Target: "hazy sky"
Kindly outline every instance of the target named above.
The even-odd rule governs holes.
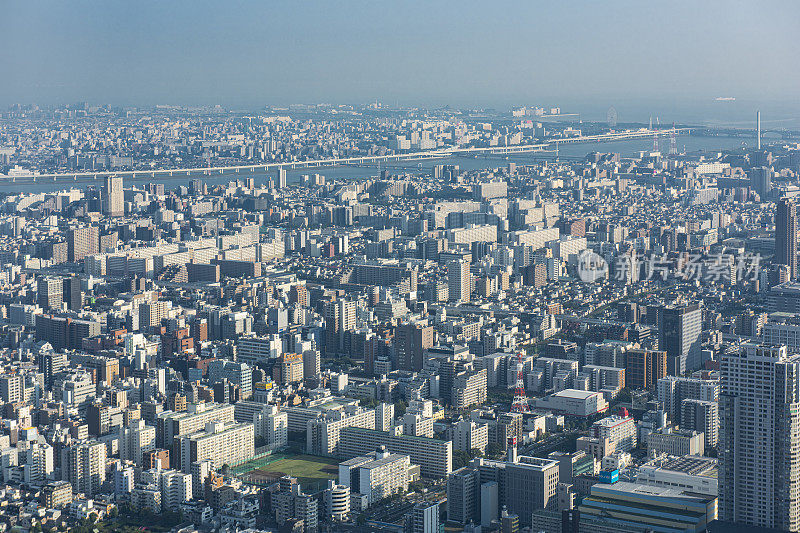
[[[0,106],[16,102],[65,103],[81,100],[127,105],[176,104],[217,104],[251,108],[300,102],[359,103],[376,99],[404,104],[507,107],[512,104],[623,105],[632,102],[666,101],[676,106],[691,106],[723,95],[761,102],[793,102],[800,93],[800,2],[792,1],[560,1],[362,1],[124,1],[5,1],[0,4],[0,73]]]

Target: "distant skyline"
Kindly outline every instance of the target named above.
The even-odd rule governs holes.
[[[679,120],[701,108],[706,120],[745,121],[755,107],[766,107],[765,124],[771,119],[800,120],[798,52],[800,48],[800,4],[786,1],[732,2],[643,2],[637,1],[581,2],[303,2],[36,2],[5,2],[0,30],[7,45],[0,59],[4,79],[0,86],[0,106],[16,103],[62,104],[77,101],[144,106],[159,104],[208,105],[253,109],[266,105],[321,102],[360,103],[377,100],[404,105],[507,108],[513,105],[556,105],[600,118],[610,104],[616,107],[622,120],[645,120],[647,113],[671,112],[664,120]],[[714,102],[715,97],[737,97],[734,103]]]

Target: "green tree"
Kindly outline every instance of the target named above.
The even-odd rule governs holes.
[[[467,465],[472,458],[468,452],[461,450],[453,450],[452,455],[452,465],[454,470],[459,469]]]
[[[360,401],[360,405],[366,408],[370,409],[374,409],[378,405],[378,401],[374,398],[364,398]]]
[[[502,444],[496,443],[490,443],[487,447],[486,452],[486,456],[489,458],[497,459],[501,457],[505,453],[505,449]]]

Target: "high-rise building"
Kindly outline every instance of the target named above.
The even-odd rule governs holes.
[[[667,353],[667,374],[675,376],[682,376],[687,370],[692,371],[701,367],[701,349],[702,311],[697,303],[689,305],[664,307],[659,314],[659,349]]]
[[[218,359],[210,362],[207,369],[209,383],[215,383],[221,381],[224,377],[241,388],[241,398],[246,399],[252,396],[252,368],[245,363],[236,362],[227,360]]]
[[[530,526],[531,512],[536,509],[542,509],[553,510],[557,508],[557,488],[559,481],[559,461],[525,456],[520,456],[517,461],[505,463],[505,501],[507,509],[521,517],[521,522]]]
[[[716,448],[718,441],[719,425],[718,406],[717,402],[699,400],[695,399],[684,399],[681,403],[681,420],[680,425],[682,429],[691,430],[704,433],[704,445],[705,449]]]
[[[797,444],[800,439],[800,361],[797,357],[789,358],[786,347],[746,344],[740,352],[723,354],[721,364],[719,471],[719,513],[722,520],[736,522],[747,525],[793,531],[800,531],[800,448]]]
[[[639,349],[627,350],[626,356],[625,379],[625,385],[632,389],[651,389],[655,388],[657,381],[667,375],[667,359],[665,351],[658,351]]]
[[[338,300],[336,301],[326,302],[324,306],[324,315],[326,327],[326,343],[325,350],[327,354],[334,355],[341,352],[344,332],[355,328],[356,322],[356,302],[348,300]]]
[[[447,475],[447,483],[448,521],[464,525],[479,518],[479,509],[481,501],[480,494],[481,481],[479,469],[465,467]]]
[[[196,196],[200,196],[205,194],[206,188],[205,184],[202,180],[196,179],[192,179],[194,180],[190,180],[190,191],[191,195]]]
[[[82,261],[87,255],[99,254],[99,243],[100,239],[98,226],[88,226],[86,227],[70,229],[67,234],[67,260],[70,262],[75,262]]]
[[[207,423],[214,421],[229,423],[234,421],[234,405],[229,404],[200,403],[187,405],[187,411],[175,413],[169,412],[162,413],[157,416],[156,425],[157,430],[156,441],[157,447],[169,449],[173,447],[175,437],[185,435],[196,432],[204,428]],[[180,467],[180,462],[173,462],[173,467]],[[175,457],[175,461],[179,461],[181,457]]]
[[[615,445],[615,450],[620,451],[629,451],[637,446],[637,429],[636,424],[633,418],[628,416],[611,415],[595,422],[592,427],[593,436],[602,439],[607,439]]]
[[[19,375],[9,375],[0,377],[0,399],[4,403],[13,403],[21,401],[23,392],[22,393],[23,383],[23,376]]]
[[[488,443],[488,424],[479,424],[471,420],[462,420],[455,423],[452,428],[453,449],[470,452],[473,449],[478,449],[483,453]]]
[[[162,300],[152,302],[147,302],[140,304],[138,309],[139,313],[139,324],[140,328],[144,328],[149,327],[161,325],[161,320],[166,317],[168,311],[170,306],[170,302]]]
[[[790,279],[793,280],[797,277],[797,224],[796,207],[793,201],[787,198],[783,198],[777,203],[775,222],[775,244],[774,263],[788,266]]]
[[[403,434],[395,431],[383,432],[372,429],[351,425],[347,427],[342,427],[339,434],[339,447],[335,455],[344,458],[349,458],[369,453],[381,445],[386,446],[390,453],[409,455],[412,464],[420,465],[420,472],[423,477],[441,478],[452,472],[452,441],[408,435]]]
[[[52,386],[53,380],[53,376],[68,366],[67,354],[63,352],[46,351],[38,354],[37,357],[37,363],[39,370],[44,376],[45,384],[48,388]]]
[[[418,502],[413,508],[410,514],[410,527],[406,527],[406,531],[410,531],[413,533],[439,533],[439,504],[436,502]]]
[[[397,327],[395,331],[395,347],[399,369],[406,370],[421,371],[424,363],[423,356],[426,349],[431,348],[434,344],[434,331],[432,326],[421,324],[405,324]]]
[[[120,177],[115,177],[107,176],[105,182],[105,187],[103,193],[103,211],[107,216],[114,217],[122,216],[124,212],[123,179]]]
[[[190,474],[192,463],[206,460],[210,460],[215,468],[220,468],[226,464],[238,464],[253,457],[254,453],[254,424],[242,424],[214,421],[207,423],[203,430],[187,435],[181,436],[175,444],[180,453],[182,470]]]
[[[67,464],[62,466],[64,476],[72,485],[75,493],[84,493],[88,498],[96,494],[106,479],[106,446],[103,442],[91,441],[76,444],[68,448],[67,455]]]
[[[132,420],[128,427],[121,427],[119,431],[119,451],[121,460],[128,460],[134,462],[136,465],[141,466],[144,453],[155,449],[156,433],[155,427],[146,425],[142,419]]]
[[[763,201],[767,198],[772,189],[772,171],[770,168],[761,166],[752,168],[748,173],[751,188],[755,190]]]
[[[265,445],[278,447],[286,445],[288,440],[288,414],[284,412],[280,412],[276,406],[272,405],[268,405],[263,407],[260,411],[254,414],[252,418],[255,428],[255,436],[264,439]],[[236,407],[244,402],[238,402]]]
[[[411,464],[409,456],[404,454],[394,454],[387,451],[385,447],[379,447],[376,451],[350,459],[339,464],[339,484],[349,487],[353,491],[367,497],[368,504],[371,505],[394,494],[407,491],[409,482],[409,471]]]
[[[394,416],[394,404],[382,402],[375,407],[375,429],[379,431],[390,431],[393,426]]]
[[[159,486],[161,490],[162,498],[162,509],[179,513],[181,504],[193,498],[193,482],[192,475],[188,473],[182,473],[175,470],[170,470],[162,471],[158,470],[159,474]]]
[[[450,301],[456,302],[469,301],[472,288],[472,284],[469,261],[465,259],[449,261],[447,268],[449,297]]]
[[[695,378],[687,378],[668,376],[657,381],[657,398],[672,421],[677,422],[681,419],[682,402],[686,399],[695,399],[704,401],[717,402],[719,395],[719,382],[715,380],[706,380]]]
[[[63,284],[61,278],[49,277],[42,277],[37,280],[37,299],[38,305],[45,309],[56,310],[61,310],[63,302]]]
[[[473,405],[481,405],[486,401],[487,393],[487,372],[485,368],[478,370],[463,370],[454,376],[451,391],[451,405],[457,409],[465,409]]]
[[[62,299],[70,310],[76,311],[81,309],[83,305],[83,295],[80,278],[76,276],[71,276],[69,277],[63,278],[62,289]]]

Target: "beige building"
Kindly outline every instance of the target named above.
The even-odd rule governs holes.
[[[307,427],[307,452],[314,455],[331,456],[337,455],[339,450],[340,432],[345,427],[356,427],[374,429],[375,425],[375,410],[367,410],[350,415],[339,412],[331,412],[323,418],[309,421]]]
[[[454,424],[452,429],[453,437],[452,441],[454,450],[469,451],[476,448],[483,452],[488,444],[488,424],[479,424],[470,420],[460,420]]]
[[[75,493],[82,493],[89,497],[93,497],[105,481],[106,477],[106,467],[107,449],[104,443],[93,441],[86,441],[71,446],[67,452],[67,463],[62,469],[66,479],[71,483]]]
[[[218,469],[225,465],[237,465],[253,457],[254,453],[254,427],[252,423],[227,423],[216,421],[207,424],[204,430],[180,437],[178,447],[183,472],[190,472],[192,462],[210,460],[214,469]]]

